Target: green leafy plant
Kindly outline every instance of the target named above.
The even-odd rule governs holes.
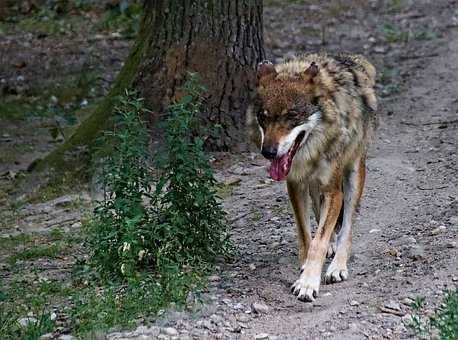
[[[92,257],[93,262],[100,271],[106,274],[124,277],[131,277],[135,275],[147,252],[147,241],[151,239],[152,230],[148,228],[149,224],[148,212],[143,203],[144,197],[150,196],[152,180],[148,166],[148,132],[141,119],[143,107],[141,100],[135,98],[134,93],[126,92],[126,96],[120,99],[120,104],[116,111],[117,122],[115,131],[106,133],[102,142],[114,146],[110,156],[106,158],[102,164],[102,184],[105,192],[104,197],[95,210],[94,219],[89,225],[88,232],[89,232],[88,243],[93,252]]]
[[[433,315],[429,317],[422,317],[421,312],[424,305],[424,298],[417,298],[411,306],[414,312],[408,325],[415,333],[418,339],[430,338],[430,335],[436,332],[442,340],[454,340],[458,338],[458,287],[455,287],[455,289],[448,292],[445,297],[443,302]]]
[[[141,3],[136,1],[130,1],[124,0],[119,2],[119,4],[105,13],[99,26],[101,30],[117,31],[127,37],[134,37],[139,29],[140,23],[140,19],[143,9]]]
[[[217,186],[207,156],[204,151],[204,143],[202,139],[191,132],[197,129],[197,116],[201,108],[201,95],[204,90],[198,83],[196,75],[191,74],[189,80],[183,88],[185,95],[176,103],[170,107],[168,117],[165,123],[165,144],[163,150],[157,154],[157,166],[161,173],[161,177],[156,188],[156,194],[160,197],[161,205],[161,218],[164,222],[158,231],[162,236],[164,245],[160,251],[158,261],[187,262],[197,260],[208,262],[218,255],[226,253],[229,245],[224,220],[224,213],[217,198]]]
[[[196,75],[191,75],[182,90],[185,94],[179,101],[170,106],[167,117],[163,124],[165,135],[165,143],[155,155],[155,163],[160,178],[153,180],[149,167],[148,132],[141,119],[143,112],[142,102],[129,92],[122,98],[116,114],[119,120],[115,131],[106,135],[104,143],[113,145],[114,152],[102,163],[103,172],[102,181],[106,196],[96,209],[93,222],[89,224],[89,236],[88,243],[93,252],[92,261],[103,275],[113,276],[125,279],[134,279],[140,276],[142,272],[149,271],[162,275],[181,268],[206,266],[218,255],[227,253],[229,245],[224,219],[224,213],[216,193],[216,182],[207,157],[204,151],[203,140],[196,135],[198,123],[197,118],[201,105],[201,94],[204,89],[199,85]]]

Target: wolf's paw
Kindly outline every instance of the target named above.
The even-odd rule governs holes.
[[[320,279],[319,275],[317,276],[305,276],[303,273],[298,280],[292,285],[291,290],[293,294],[297,296],[300,301],[311,302],[315,300],[317,296],[319,291]]]
[[[336,242],[330,242],[328,248],[326,256],[328,258],[330,258],[334,256],[336,252]]]
[[[326,284],[329,284],[344,281],[348,279],[348,270],[346,266],[347,265],[339,265],[334,262],[336,261],[332,261],[327,270],[325,276],[324,280]]]

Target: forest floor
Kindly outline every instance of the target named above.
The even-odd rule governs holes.
[[[266,51],[274,61],[297,52],[322,50],[337,51],[344,50],[362,53],[375,63],[379,72],[377,89],[380,99],[380,122],[367,165],[367,182],[363,202],[355,223],[349,281],[323,286],[315,303],[301,303],[290,292],[290,286],[299,276],[294,222],[284,183],[273,182],[267,175],[267,162],[258,154],[217,155],[217,178],[224,186],[224,204],[231,226],[231,235],[237,250],[231,263],[220,262],[206,289],[189,295],[187,309],[169,309],[151,324],[145,324],[135,330],[108,334],[108,338],[169,339],[401,339],[414,337],[412,331],[405,325],[413,311],[410,304],[418,297],[425,297],[427,316],[440,304],[446,291],[458,283],[458,184],[458,90],[458,2],[450,0],[428,1],[369,1],[359,10],[349,4],[353,1],[334,2],[341,5],[304,5],[299,2],[268,1],[265,10]],[[66,282],[72,265],[83,251],[78,240],[78,230],[90,204],[90,191],[85,191],[59,197],[51,191],[27,201],[20,197],[13,201],[9,195],[14,178],[21,175],[33,160],[53,148],[84,115],[85,109],[95,104],[114,78],[128,52],[130,41],[125,34],[96,27],[97,17],[87,14],[74,25],[82,30],[56,25],[56,31],[37,32],[35,26],[0,26],[0,87],[2,91],[0,131],[0,280],[6,283],[20,280],[29,290],[21,293],[30,295],[36,282]],[[55,309],[56,317],[63,325],[57,333],[66,333],[65,310]],[[326,31],[319,23],[326,22]]]

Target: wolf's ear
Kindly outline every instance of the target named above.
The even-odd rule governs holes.
[[[313,61],[307,69],[306,69],[305,73],[309,79],[309,80],[313,82],[313,80],[317,75],[319,73],[319,69],[318,65],[314,62]]]
[[[258,64],[257,71],[257,77],[258,81],[262,78],[269,75],[276,75],[277,73],[276,69],[275,71],[275,66],[269,61],[265,60]]]

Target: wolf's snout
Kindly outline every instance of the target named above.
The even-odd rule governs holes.
[[[272,160],[276,158],[278,150],[278,146],[263,146],[261,152],[262,155],[266,158],[270,160]]]

